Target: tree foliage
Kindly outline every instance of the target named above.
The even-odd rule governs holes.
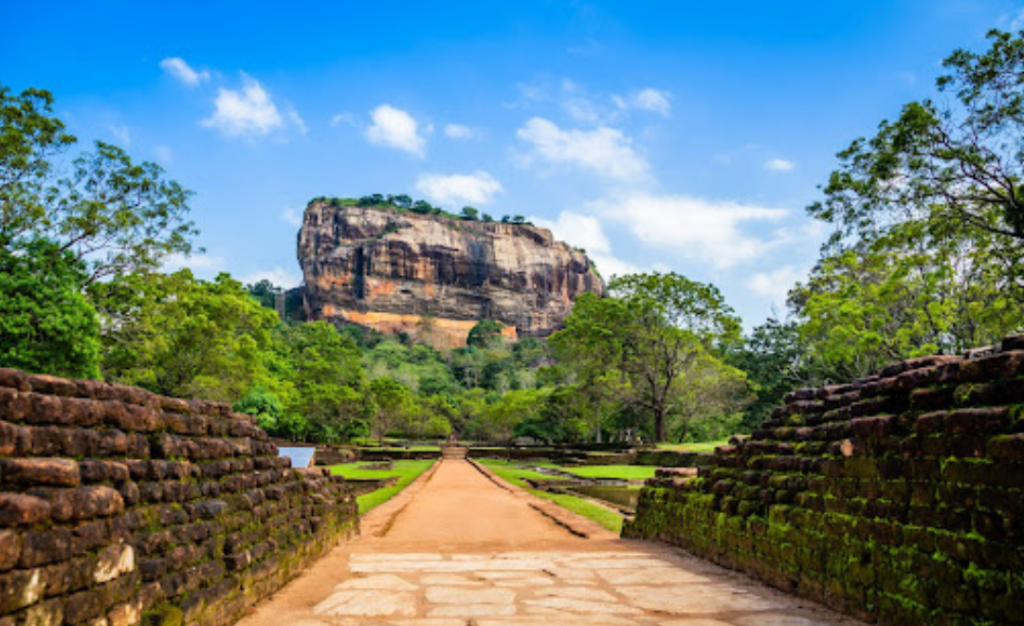
[[[135,163],[121,148],[98,141],[93,152],[83,153],[72,161],[70,176],[56,179],[53,160],[77,141],[65,131],[63,123],[52,115],[52,97],[47,91],[28,89],[17,96],[0,84],[0,247],[11,249],[20,241],[46,238],[88,266],[82,280],[84,285],[101,278],[157,268],[168,254],[189,254],[192,250],[191,238],[197,233],[192,223],[187,221],[189,193],[177,183],[164,178],[162,169],[154,163]]]
[[[95,310],[78,289],[86,273],[83,264],[48,240],[35,240],[21,243],[13,248],[0,248],[0,365],[62,376],[90,378],[99,375],[99,321]]]

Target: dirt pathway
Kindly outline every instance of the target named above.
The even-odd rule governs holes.
[[[669,548],[648,543],[624,541],[595,524],[510,485],[468,461],[446,460],[435,466],[395,498],[364,517],[362,536],[337,548],[238,624],[242,626],[361,626],[365,625],[428,626],[630,625],[713,626],[843,626],[859,624]]]

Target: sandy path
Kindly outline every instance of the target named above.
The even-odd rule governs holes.
[[[362,536],[338,547],[241,621],[238,626],[355,626],[372,625],[420,626],[639,625],[708,626],[833,626],[859,624],[667,547],[641,542],[623,541],[594,524],[508,484],[465,460],[444,460],[413,483],[408,489],[364,518]]]

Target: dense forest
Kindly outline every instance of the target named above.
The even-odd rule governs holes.
[[[268,432],[294,440],[339,442],[366,436],[444,437],[454,430],[463,438],[503,442],[517,436],[552,442],[711,439],[756,428],[786,391],[798,386],[852,380],[897,359],[933,353],[957,353],[1024,328],[1024,38],[993,30],[986,52],[956,51],[945,61],[946,73],[937,81],[938,99],[911,102],[869,138],[857,139],[838,155],[838,165],[808,213],[834,227],[810,276],[790,292],[788,318],[768,320],[747,332],[717,288],[674,273],[650,273],[616,277],[604,298],[582,295],[562,330],[547,338],[504,343],[498,323],[484,319],[472,330],[467,347],[441,354],[413,336],[383,336],[363,329],[281,320],[272,307],[277,288],[267,283],[245,286],[225,273],[212,281],[197,280],[187,269],[168,275],[159,271],[168,255],[190,255],[197,232],[188,217],[190,193],[152,163],[137,163],[123,149],[99,141],[89,150],[75,154],[76,140],[54,114],[52,94],[36,88],[17,93],[0,87],[0,366],[137,385],[163,394],[221,400],[257,417]],[[359,198],[366,206],[382,203],[428,214],[439,210],[404,195]],[[460,219],[491,219],[466,206]]]

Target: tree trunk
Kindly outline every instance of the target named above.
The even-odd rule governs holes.
[[[667,432],[665,420],[665,409],[662,405],[655,408],[655,442],[659,443],[667,441]]]

